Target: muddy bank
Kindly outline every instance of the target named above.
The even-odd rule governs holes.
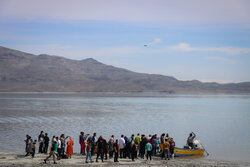
[[[161,158],[155,157],[150,161],[145,159],[140,159],[142,158],[137,159],[133,162],[129,159],[119,159],[119,163],[114,163],[112,159],[104,160],[103,164],[99,159],[99,162],[95,162],[86,164],[85,161],[85,156],[78,154],[74,154],[71,159],[64,159],[57,161],[57,164],[53,164],[52,157],[45,165],[44,160],[47,155],[41,154],[36,154],[34,159],[30,156],[25,156],[21,152],[20,154],[16,153],[0,153],[0,167],[29,167],[33,166],[36,167],[59,166],[67,167],[72,166],[72,167],[79,166],[157,166],[180,167],[250,167],[250,163],[246,162],[236,161],[232,161],[216,160],[204,158],[189,159],[177,158],[169,160],[161,160]],[[96,156],[93,156],[94,161]]]

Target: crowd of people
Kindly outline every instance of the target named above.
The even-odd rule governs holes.
[[[48,150],[49,151],[49,155],[44,161],[46,162],[52,155],[54,163],[56,164],[56,156],[58,160],[59,160],[63,158],[71,158],[71,157],[73,153],[73,149],[74,141],[72,137],[70,136],[65,137],[64,133],[60,135],[60,137],[53,136],[51,140],[51,144],[50,149],[48,149],[49,147],[50,140],[47,133],[44,134],[44,133],[42,130],[40,134],[38,137],[39,148],[38,153],[41,153],[48,154]],[[26,155],[24,156],[32,155],[32,157],[34,157],[36,150],[36,146],[37,140],[32,141],[34,140],[28,135],[26,135],[26,140],[24,140],[26,144],[25,151],[26,151]],[[65,153],[65,149],[66,147],[66,151]],[[66,146],[67,143],[67,148]]]
[[[98,162],[99,158],[102,162],[105,160],[113,158],[115,162],[119,162],[118,159],[128,158],[134,161],[138,158],[147,159],[151,160],[153,156],[160,155],[162,159],[169,160],[172,156],[173,158],[175,143],[173,139],[167,132],[166,136],[164,133],[158,137],[157,134],[145,136],[144,134],[140,135],[139,132],[136,136],[133,134],[129,137],[122,135],[117,140],[113,134],[108,141],[102,136],[97,137],[95,132],[92,137],[88,134],[85,135],[84,132],[80,132],[79,138],[80,150],[80,154],[86,155],[85,163],[91,162],[92,163],[94,162],[92,156],[96,154],[95,161]],[[69,136],[65,137],[65,135],[61,133],[60,137],[53,136],[51,140],[51,145],[49,140],[48,134],[42,131],[38,137],[39,148],[38,153],[50,154],[44,159],[45,164],[52,155],[54,163],[56,163],[56,158],[57,160],[64,159],[70,159],[73,153],[73,149],[74,143],[73,137]],[[36,144],[37,140],[33,140],[28,134],[25,141],[26,143],[26,156],[31,154],[34,158],[36,148]]]

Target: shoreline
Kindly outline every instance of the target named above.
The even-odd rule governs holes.
[[[250,167],[250,162],[236,161],[217,160],[213,159],[205,158],[176,158],[168,160],[163,160],[159,157],[152,157],[152,161],[148,160],[139,158],[134,161],[130,159],[118,159],[118,163],[113,162],[113,159],[104,160],[103,164],[100,159],[99,162],[95,162],[96,154],[92,157],[94,161],[93,163],[85,163],[85,156],[76,153],[72,155],[72,159],[66,159],[56,160],[57,164],[53,164],[52,156],[50,159],[45,165],[44,160],[48,155],[36,153],[34,159],[30,156],[25,156],[24,157],[25,153],[0,153],[0,167],[29,167],[33,166],[37,167],[56,166],[61,166],[66,167],[73,166],[71,167],[84,166],[139,166],[158,166],[181,167],[236,167]]]

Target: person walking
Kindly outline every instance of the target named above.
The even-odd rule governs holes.
[[[49,156],[45,159],[44,160],[45,164],[46,163],[48,159],[52,156],[53,156],[54,165],[55,164],[57,164],[55,158],[55,146],[57,142],[55,141],[54,141],[51,146]]]

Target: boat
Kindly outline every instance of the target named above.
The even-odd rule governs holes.
[[[178,157],[183,156],[204,156],[204,151],[206,150],[202,149],[195,149],[181,148],[175,147],[174,150],[174,156]]]
[[[198,148],[194,149],[191,149],[185,146],[184,147],[184,148],[175,147],[174,150],[174,155],[175,157],[190,156],[204,156],[205,149],[199,149],[201,148],[197,149]],[[164,144],[160,144],[160,147],[162,151],[163,145]]]

